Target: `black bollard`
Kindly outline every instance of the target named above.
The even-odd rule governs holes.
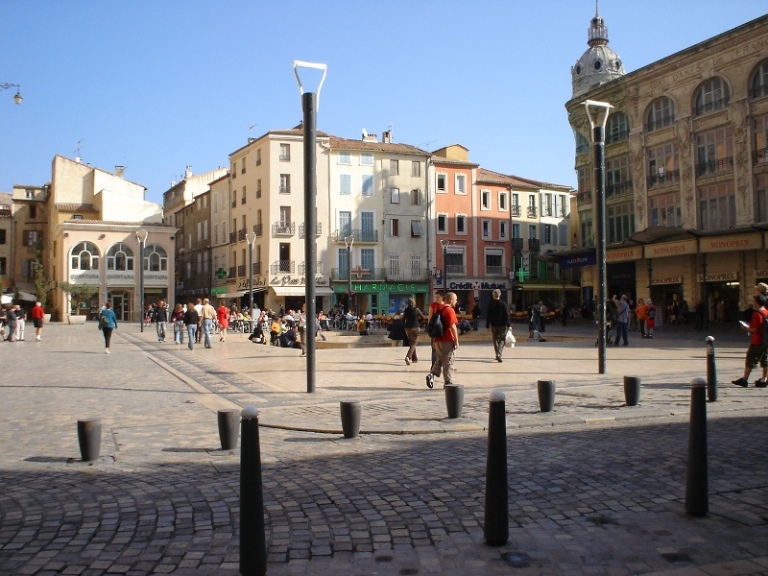
[[[638,377],[624,376],[624,389],[625,401],[627,406],[635,406],[639,403],[640,393],[640,378]]]
[[[705,391],[706,381],[702,378],[694,378],[691,382],[691,404],[687,474],[685,504],[685,510],[689,515],[701,517],[708,514],[708,477],[707,454],[707,421]]]
[[[361,424],[361,407],[359,401],[340,401],[340,411],[342,424],[342,428],[344,437],[349,439],[358,438]]]
[[[710,403],[716,401],[718,396],[716,365],[715,360],[714,337],[708,336],[706,340],[707,351],[706,355],[707,361],[707,399]]]
[[[218,429],[222,450],[235,450],[238,442],[240,409],[223,409],[218,411]]]
[[[90,462],[99,459],[102,428],[100,419],[95,417],[78,420],[77,425],[79,447],[83,462]]]
[[[508,492],[505,396],[502,391],[494,390],[490,397],[486,481],[484,538],[486,544],[492,546],[501,546],[507,543],[509,538],[508,511]]]
[[[241,457],[240,502],[240,574],[247,576],[264,576],[267,570],[262,477],[260,456],[258,410],[251,405],[242,411],[241,434],[242,438]]]
[[[451,419],[460,418],[463,410],[464,389],[463,385],[450,384],[444,387],[445,396],[448,418]]]
[[[543,412],[550,412],[554,410],[555,392],[556,385],[554,381],[550,380],[539,380],[537,384],[540,409]]]

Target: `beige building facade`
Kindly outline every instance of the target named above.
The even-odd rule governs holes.
[[[709,320],[730,320],[751,303],[755,283],[768,279],[768,153],[768,17],[762,17],[632,72],[616,71],[617,55],[607,50],[607,27],[597,15],[590,28],[589,49],[573,68],[574,94],[566,106],[576,139],[575,166],[579,181],[572,222],[575,235],[570,256],[581,261],[583,299],[591,299],[597,292],[597,273],[594,257],[595,236],[599,223],[595,221],[595,177],[590,127],[583,102],[588,99],[612,105],[605,132],[605,171],[607,294],[626,293],[635,298],[650,298],[665,312],[660,320],[667,320],[666,310],[685,301],[692,312],[696,303],[702,302]],[[582,77],[589,66],[612,70],[610,75]]]

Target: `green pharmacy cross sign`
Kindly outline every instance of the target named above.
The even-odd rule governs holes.
[[[526,270],[522,268],[520,268],[518,272],[518,279],[520,282],[524,282],[530,275],[530,273]]]
[[[224,269],[220,268],[215,273],[217,278],[222,279],[227,277],[227,273]]]

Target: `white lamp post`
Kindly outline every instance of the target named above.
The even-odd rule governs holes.
[[[251,231],[246,234],[246,240],[249,246],[249,315],[251,318],[252,322],[259,320],[253,317],[254,300],[253,295],[253,255],[254,245],[257,237],[254,232]]]
[[[143,332],[144,324],[144,257],[146,242],[149,232],[143,229],[139,229],[136,233],[136,237],[139,244],[139,287],[140,331]]]

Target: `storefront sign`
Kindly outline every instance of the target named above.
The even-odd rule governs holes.
[[[98,270],[71,270],[69,276],[70,282],[75,283],[91,284],[95,283],[98,284],[100,279]]]
[[[356,293],[368,293],[385,292],[406,294],[417,293],[425,293],[429,292],[429,285],[425,283],[405,282],[389,282],[383,281],[379,282],[373,281],[360,282],[352,281],[352,291]],[[346,283],[336,283],[333,287],[335,293],[345,293],[347,289]]]
[[[758,279],[763,279],[768,278],[768,269],[759,269],[755,271],[755,278]]]
[[[167,271],[160,272],[144,272],[144,279],[145,285],[158,285],[167,286],[169,283],[169,275]]]
[[[488,282],[475,280],[453,282],[449,280],[448,287],[449,290],[493,290],[497,289],[502,290],[506,290],[510,288],[506,281]]]
[[[253,282],[253,287],[257,288],[260,287],[267,287],[266,278],[260,277],[254,277]],[[238,282],[235,290],[248,290],[249,286],[249,279],[246,278]],[[302,279],[302,285],[303,283],[303,277]]]
[[[663,285],[678,284],[682,284],[682,277],[678,276],[668,276],[664,277],[651,277],[651,285]]]
[[[652,245],[645,246],[645,258],[654,258],[695,254],[697,253],[696,239]]]
[[[596,265],[596,251],[579,255],[560,258],[559,263],[561,269],[580,267],[592,265]]]
[[[641,246],[636,246],[636,247],[616,249],[607,250],[606,255],[606,262],[617,262],[643,259],[643,250]]]
[[[223,286],[213,287],[211,290],[211,294],[214,295],[221,294],[225,294],[236,291],[233,285],[229,285],[227,286]]]
[[[738,272],[724,272],[722,273],[708,273],[706,276],[706,282],[733,282],[738,281]],[[702,274],[697,274],[697,282],[702,283],[704,280]]]
[[[281,276],[275,276],[269,281],[270,286],[290,286],[305,285],[305,276],[300,276],[285,275]],[[322,276],[315,276],[315,286],[328,286],[329,282],[327,278]],[[244,287],[247,289],[247,280]]]
[[[117,284],[126,283],[133,284],[137,277],[135,272],[131,271],[108,271],[106,274],[106,280],[108,284]]]
[[[700,252],[705,253],[762,249],[762,236],[758,233],[746,234],[722,237],[714,237],[702,238],[699,240],[700,246]]]

